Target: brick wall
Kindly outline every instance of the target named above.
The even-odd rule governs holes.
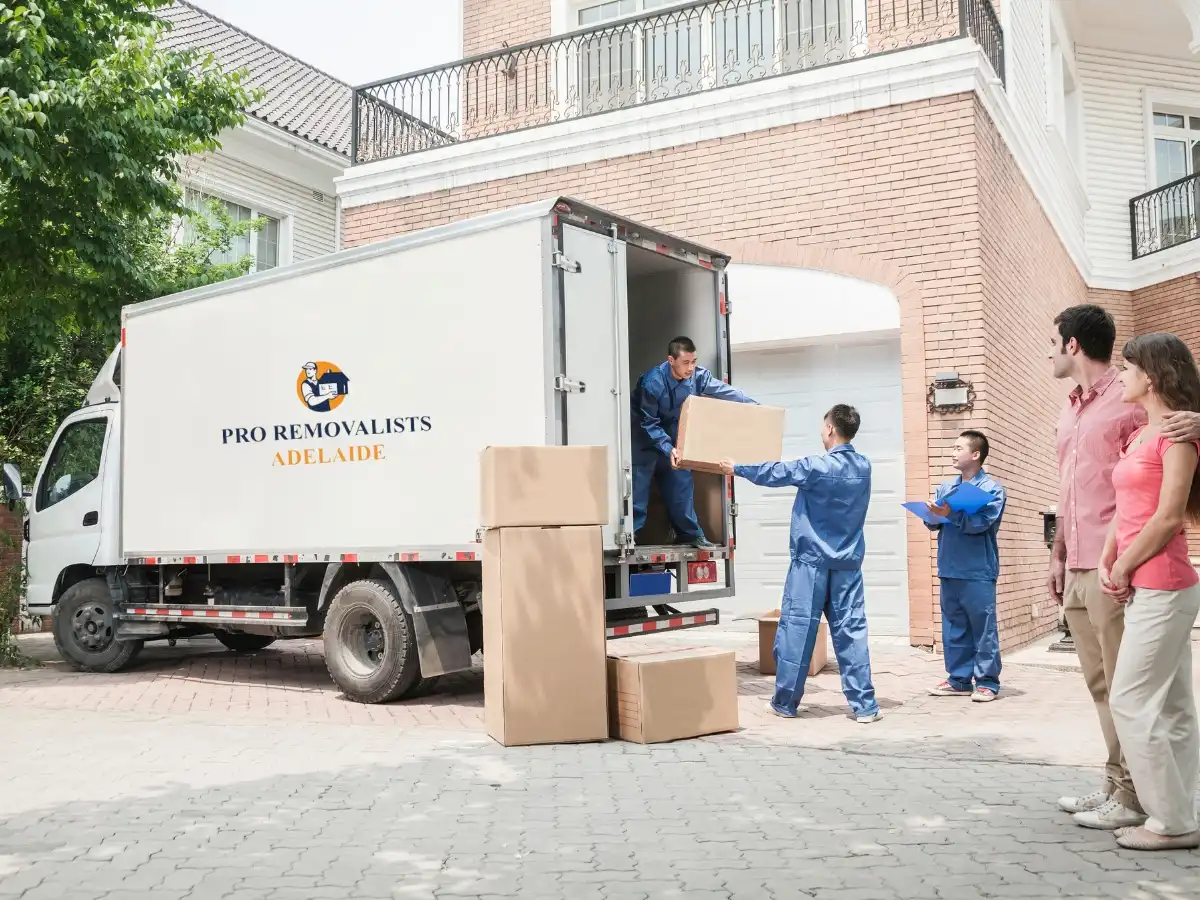
[[[5,503],[0,502],[0,573],[7,575],[12,568],[19,565],[20,560],[23,520],[19,505],[17,511],[10,511]],[[11,539],[12,547],[8,546]]]
[[[1042,537],[1042,511],[1054,503],[1059,492],[1054,430],[1068,386],[1052,378],[1046,350],[1054,316],[1063,308],[1087,301],[1087,288],[1004,143],[984,111],[977,107],[976,124],[982,254],[984,323],[981,349],[985,374],[974,416],[990,437],[994,456],[988,467],[1007,487],[1008,501],[1000,538],[1003,573],[998,589],[999,614],[1005,646],[1022,644],[1056,627],[1059,607],[1049,599],[1045,587],[1049,551]]]
[[[1011,498],[1003,531],[1004,576],[1001,588],[1001,622],[1006,647],[1028,640],[1052,627],[1056,619],[1043,590],[1047,558],[1040,512],[1056,495],[1053,424],[1063,390],[1049,375],[1043,348],[1053,312],[1086,296],[1083,285],[991,123],[970,93],[837,117],[346,210],[343,234],[348,247],[560,193],[570,194],[660,228],[718,246],[826,248],[895,270],[913,289],[901,292],[906,437],[924,444],[910,460],[909,485],[930,489],[947,475],[946,460],[954,436],[969,424],[982,426],[996,438],[991,467],[1009,485]],[[934,544],[924,532],[910,541],[911,642],[933,644],[939,633],[931,566]],[[925,418],[925,389],[937,372],[952,368],[974,383],[979,405],[972,416]]]
[[[511,46],[549,36],[551,32],[550,0],[463,0],[463,53],[467,58],[499,49],[506,42]]]

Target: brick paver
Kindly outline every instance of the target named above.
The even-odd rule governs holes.
[[[760,712],[771,685],[749,665],[755,651],[748,634],[707,630],[646,640],[731,646],[739,651],[743,728],[739,733],[651,747],[622,743],[504,749],[482,735],[479,672],[451,679],[436,696],[380,708],[345,702],[327,680],[318,642],[285,642],[253,656],[235,658],[209,640],[148,649],[142,666],[114,676],[77,675],[54,663],[28,672],[0,672],[0,898],[83,900],[472,897],[572,898],[680,897],[898,900],[1051,897],[1163,900],[1200,896],[1200,853],[1137,855],[1115,849],[1110,835],[1078,829],[1052,807],[1058,794],[1091,789],[1098,777],[1100,738],[1080,677],[1067,666],[1008,665],[1003,699],[989,706],[929,697],[923,691],[940,676],[940,661],[916,651],[884,645],[873,650],[885,721],[867,728],[849,720],[832,669],[813,679],[804,716],[790,722]],[[45,635],[22,639],[33,653],[53,656]]]

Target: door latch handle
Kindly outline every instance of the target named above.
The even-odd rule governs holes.
[[[84,515],[82,523],[84,527],[94,526],[98,524],[98,512],[94,511],[90,511]]]

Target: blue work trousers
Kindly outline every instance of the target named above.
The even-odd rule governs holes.
[[[665,455],[656,452],[651,458],[635,459],[632,472],[633,484],[634,532],[640,531],[646,521],[652,481],[657,483],[660,495],[665,505],[669,520],[676,533],[676,539],[692,541],[704,536],[696,516],[694,504],[694,486],[692,472],[673,468]]]
[[[871,676],[864,594],[861,569],[835,570],[820,568],[792,559],[786,580],[774,650],[777,672],[773,704],[777,710],[793,716],[803,696],[822,613],[828,622],[840,673],[843,692],[854,716],[871,715],[879,711]]]
[[[968,691],[974,686],[998,691],[1001,666],[996,604],[996,582],[942,578],[941,582],[940,603],[942,615],[943,650],[949,683],[957,690]]]

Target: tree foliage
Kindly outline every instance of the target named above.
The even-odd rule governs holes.
[[[35,308],[13,322],[8,337],[0,342],[0,461],[17,463],[29,487],[59,423],[71,412],[80,407],[97,372],[118,341],[118,330],[69,315],[53,323],[53,339],[47,343],[29,326],[28,319],[38,315]],[[247,274],[253,261],[249,255],[224,264],[209,261],[215,256],[228,254],[235,241],[261,227],[262,219],[235,222],[220,204],[211,203],[205,216],[188,212],[179,217],[161,212],[137,223],[136,239],[140,242],[142,264],[163,295]],[[190,216],[192,234],[189,243],[180,241],[185,216]]]
[[[120,306],[164,293],[162,259],[157,242],[143,243],[149,230],[160,228],[162,215],[177,213],[181,204],[177,179],[183,157],[216,148],[220,131],[244,123],[244,109],[257,98],[243,83],[243,72],[224,72],[210,55],[165,50],[157,43],[167,25],[152,14],[171,0],[0,0],[0,338],[18,322],[46,347],[58,343],[60,322],[73,318],[81,327],[114,325]]]

